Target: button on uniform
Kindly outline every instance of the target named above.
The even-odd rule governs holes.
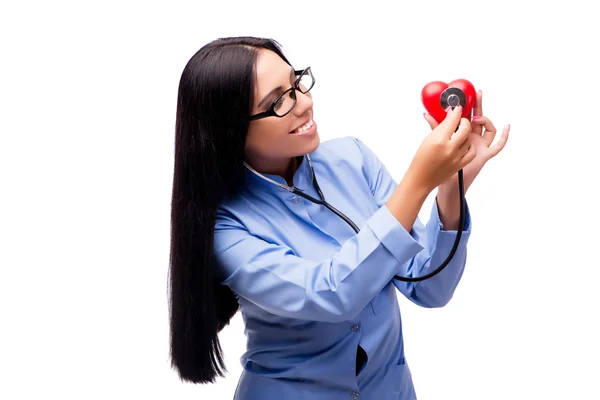
[[[353,332],[357,332],[359,329],[359,325],[353,325],[351,329]]]
[[[353,398],[351,399],[357,399],[359,397],[359,393],[357,392],[353,392],[351,397]]]
[[[298,196],[293,196],[291,200],[294,204],[298,204],[299,203],[299,199]]]

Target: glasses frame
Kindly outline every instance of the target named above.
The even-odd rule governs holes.
[[[297,102],[297,98],[295,92],[296,90],[304,94],[308,93],[311,90],[315,83],[315,79],[311,71],[311,67],[307,67],[306,69],[302,70],[294,70],[295,75],[299,75],[297,79],[291,87],[285,91],[272,102],[268,110],[249,116],[249,120],[251,121],[272,116],[275,116],[281,118],[288,114],[295,106]],[[277,102],[291,90],[290,96],[294,102],[292,106],[289,111],[282,115],[277,114],[274,109]],[[303,76],[308,73],[312,79],[312,85],[304,91],[299,88],[299,83]]]

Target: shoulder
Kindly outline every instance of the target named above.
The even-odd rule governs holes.
[[[364,142],[352,135],[333,139],[322,142],[316,150],[310,154],[312,160],[328,163],[332,163],[337,164],[344,163],[357,166],[362,166],[371,159],[374,155]]]
[[[342,173],[346,172],[356,174],[367,179],[370,183],[380,172],[384,167],[377,155],[359,138],[352,136],[346,136],[323,142],[311,155],[314,164],[318,164],[336,169],[338,173]]]
[[[359,185],[367,184],[369,189],[373,193],[384,167],[373,151],[361,140],[353,136],[346,136],[323,142],[310,156],[312,162],[321,175],[335,181],[343,181],[345,185],[350,185],[352,181]]]

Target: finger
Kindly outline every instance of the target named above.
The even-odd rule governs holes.
[[[476,95],[476,100],[475,105],[473,109],[473,116],[481,116],[483,115],[482,104],[482,92],[483,91],[479,90]]]
[[[437,121],[429,114],[427,113],[423,113],[424,117],[429,124],[431,129],[433,130],[434,129],[439,125]]]
[[[465,155],[471,146],[472,145],[471,140],[470,140],[468,135],[466,140],[462,143],[457,152],[461,158]]]
[[[450,139],[452,143],[453,141],[457,147],[460,147],[468,138],[470,134],[471,130],[471,124],[469,120],[465,118],[461,118],[459,127],[457,131],[453,134]]]
[[[475,146],[470,146],[468,150],[462,158],[459,165],[460,165],[461,170],[463,168],[471,162],[473,161],[476,156],[477,152]]]
[[[509,134],[510,130],[510,124],[504,128],[500,138],[497,143],[490,147],[490,158],[492,158],[496,156],[505,146],[508,139]]]
[[[497,131],[494,125],[488,117],[482,116],[477,116],[479,117],[474,117],[472,123],[476,126],[481,126],[485,128],[485,132],[483,134],[484,141],[489,147],[493,141],[495,137]]]
[[[456,130],[461,120],[462,111],[462,107],[459,105],[453,109],[449,109],[445,118],[438,126],[444,133],[444,136],[448,139],[450,139]]]
[[[472,119],[474,119],[479,116],[482,116],[482,92],[478,91],[476,95],[476,100],[475,105],[472,111],[473,115]],[[479,135],[481,135],[483,130],[483,127],[478,125],[474,125],[476,126],[473,126],[473,132]]]

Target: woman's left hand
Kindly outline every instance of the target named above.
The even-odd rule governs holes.
[[[491,120],[482,114],[482,92],[478,90],[471,124],[472,128],[469,138],[477,153],[474,159],[467,165],[463,169],[463,181],[465,194],[486,163],[502,151],[505,146],[508,139],[510,129],[510,125],[505,126],[500,138],[496,143],[492,145],[497,132],[495,127]],[[440,208],[440,214],[444,208],[450,221],[458,220],[458,214],[453,211],[459,211],[459,198],[458,173],[438,187],[437,201]],[[433,130],[438,124],[432,116],[426,113],[423,115]],[[458,224],[450,223],[453,226]]]

